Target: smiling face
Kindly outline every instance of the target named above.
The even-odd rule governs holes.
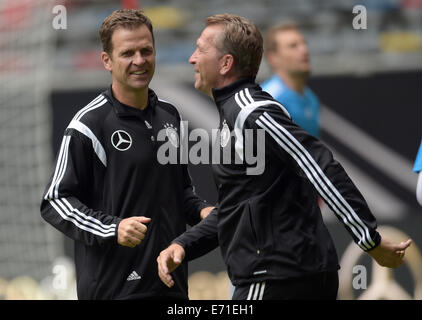
[[[210,25],[204,29],[196,43],[196,49],[188,61],[194,66],[195,76],[195,87],[196,89],[205,93],[210,96],[212,96],[212,88],[216,88],[221,80],[220,67],[220,61],[223,55],[216,46],[216,39],[223,31],[223,27],[220,25]]]
[[[112,73],[113,83],[113,89],[122,92],[134,92],[143,94],[147,94],[149,84],[154,74],[155,68],[155,50],[152,35],[146,25],[142,25],[132,29],[128,29],[120,27],[113,31],[111,40],[112,44],[112,53],[102,52],[102,60],[105,68]]]

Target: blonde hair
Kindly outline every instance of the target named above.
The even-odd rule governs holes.
[[[226,13],[211,16],[205,19],[206,26],[215,25],[222,25],[224,29],[223,33],[215,44],[220,51],[224,54],[231,54],[234,59],[234,66],[240,76],[249,77],[255,77],[258,72],[263,53],[263,39],[259,30],[256,25],[246,18],[231,14]]]

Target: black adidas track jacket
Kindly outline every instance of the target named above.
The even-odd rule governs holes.
[[[75,257],[78,299],[133,299],[153,297],[170,297],[187,299],[187,262],[175,274],[175,286],[169,290],[158,278],[156,257],[177,236],[186,230],[186,223],[195,224],[200,221],[200,210],[208,205],[195,195],[186,165],[160,165],[157,160],[157,150],[164,142],[157,141],[158,130],[169,128],[180,133],[180,117],[174,106],[167,102],[158,99],[153,91],[149,90],[148,107],[143,111],[122,104],[114,98],[110,87],[76,114],[65,131],[53,174],[47,186],[41,205],[41,214],[44,219],[67,236],[75,240]],[[123,247],[117,243],[117,233],[119,222],[124,218],[141,215],[151,218],[145,238],[142,243],[134,248]]]
[[[379,245],[381,238],[376,229],[376,221],[363,197],[343,169],[323,143],[292,122],[286,109],[263,90],[251,79],[242,79],[226,87],[212,90],[220,114],[221,146],[227,143],[232,152],[231,163],[212,165],[218,190],[218,212],[213,211],[207,218],[173,241],[185,247],[187,261],[200,256],[219,243],[223,257],[228,269],[229,276],[234,285],[271,280],[299,277],[308,274],[339,269],[337,256],[333,241],[323,221],[317,200],[319,194],[343,224],[354,240],[365,252]],[[260,174],[247,174],[247,168],[252,166],[245,161],[245,129],[265,130],[265,170]],[[225,125],[234,135],[228,142],[222,137]],[[236,165],[234,157],[239,157],[243,162]],[[259,150],[255,138],[253,150]]]

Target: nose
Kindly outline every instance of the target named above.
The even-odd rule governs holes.
[[[140,52],[136,52],[133,57],[133,64],[138,65],[142,65],[145,61],[145,59]]]
[[[309,50],[308,46],[306,42],[303,42],[301,46],[301,51],[302,51],[304,55],[308,55],[309,54]]]
[[[188,61],[190,64],[195,64],[196,62],[196,54],[197,50],[195,50],[190,57]]]
[[[310,55],[309,54],[309,51],[308,46],[305,45],[304,50],[306,56]]]

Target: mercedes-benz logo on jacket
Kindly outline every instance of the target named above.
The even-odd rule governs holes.
[[[132,142],[132,138],[131,137],[126,131],[122,130],[117,130],[112,134],[111,139],[112,144],[116,149],[120,151],[124,151],[128,150],[131,146]]]

